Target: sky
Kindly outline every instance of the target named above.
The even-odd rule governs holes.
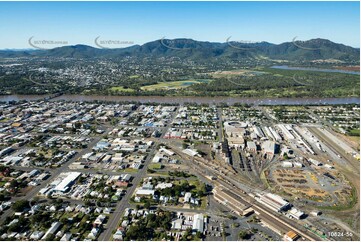
[[[94,46],[101,44],[120,48],[135,44],[141,44],[163,38],[171,39],[178,38],[189,38],[202,41],[225,42],[229,39],[235,41],[253,42],[266,41],[277,44],[292,41],[296,36],[296,40],[306,40],[316,38],[325,38],[337,43],[341,43],[354,47],[360,47],[360,2],[354,2],[0,2],[0,49],[21,49],[32,48],[29,42],[37,46],[54,47],[61,45],[67,45],[84,44]],[[114,42],[104,42],[110,40]]]

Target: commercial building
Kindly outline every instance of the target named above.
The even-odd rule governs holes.
[[[291,231],[287,232],[284,236],[284,241],[294,241],[299,238],[299,235],[293,231]]]

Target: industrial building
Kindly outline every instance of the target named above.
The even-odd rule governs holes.
[[[214,197],[218,202],[222,204],[226,204],[233,209],[234,209],[234,212],[241,216],[247,216],[253,213],[254,211],[250,204],[248,202],[244,201],[240,198],[235,196],[227,191],[227,189],[225,189],[221,187],[222,188],[215,188],[213,192],[214,193]]]
[[[287,138],[285,139],[290,140],[295,139],[295,138],[291,133],[290,131],[293,131],[292,127],[290,126],[292,125],[285,125],[279,124],[278,126],[281,130],[283,134],[284,138]]]
[[[81,174],[80,172],[68,172],[66,177],[57,185],[56,186],[53,190],[54,192],[59,193],[63,193],[67,192],[74,183],[76,180]]]
[[[259,197],[258,201],[269,208],[277,212],[283,211],[287,210],[290,206],[289,202],[288,202],[281,197],[277,195],[269,193],[266,193],[266,194],[259,196]]]
[[[255,142],[251,141],[247,141],[247,149],[252,152],[256,152],[257,150],[257,144],[256,146]]]
[[[282,162],[282,167],[287,168],[292,168],[293,167],[293,163],[291,162],[286,161]]]
[[[269,127],[269,129],[274,138],[274,140],[278,142],[282,141],[282,139],[280,135],[271,127]]]
[[[289,217],[292,218],[298,219],[298,220],[303,218],[305,215],[305,213],[295,208],[292,208],[288,213]]]
[[[312,164],[316,166],[322,166],[322,163],[314,159],[310,158],[309,159],[308,161]]]
[[[203,214],[195,214],[193,220],[192,231],[194,232],[198,232],[203,233],[204,231],[204,218]]]
[[[265,136],[261,128],[257,126],[254,127],[254,132],[256,133],[258,137],[262,138],[265,137]]]
[[[261,145],[263,152],[268,155],[273,156],[276,152],[277,154],[277,146],[275,142],[267,140],[268,141],[263,142]]]

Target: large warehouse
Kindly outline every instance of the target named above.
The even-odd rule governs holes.
[[[204,218],[203,214],[195,214],[194,216],[192,228],[193,231],[198,231],[202,233],[204,232]]]
[[[277,195],[269,193],[267,193],[259,197],[258,201],[271,209],[278,212],[283,211],[289,209],[290,205],[288,202],[281,197]]]
[[[70,187],[74,184],[75,180],[82,174],[79,172],[68,172],[66,177],[53,189],[54,192],[59,193],[64,193],[68,191]]]

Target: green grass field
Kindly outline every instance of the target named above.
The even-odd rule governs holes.
[[[121,171],[124,171],[126,173],[134,173],[139,171],[136,169],[131,168],[127,168]]]
[[[163,165],[159,163],[152,163],[154,164],[150,164],[149,167],[148,165],[149,169],[158,170],[163,168]]]
[[[129,88],[125,88],[121,86],[117,86],[115,87],[111,87],[110,90],[114,92],[134,92],[134,89]]]
[[[188,80],[180,81],[166,82],[162,82],[152,85],[145,86],[141,87],[142,90],[147,91],[151,91],[159,89],[176,89],[185,88],[197,83],[202,83],[212,81],[210,80],[195,80],[192,79]]]
[[[348,134],[348,135],[353,136],[360,136],[360,129],[353,129],[349,131]]]

